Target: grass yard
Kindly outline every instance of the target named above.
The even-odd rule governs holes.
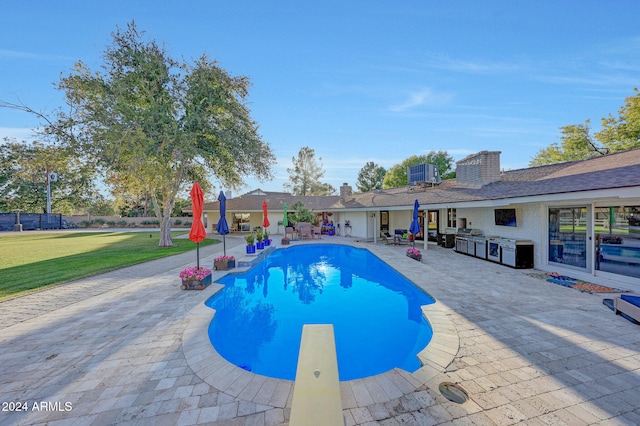
[[[193,250],[197,247],[191,240],[174,238],[189,231],[172,232],[173,248],[158,248],[159,232],[154,232],[92,232],[46,233],[11,235],[0,235],[0,300],[47,286],[58,284],[132,265]],[[201,247],[216,243],[216,240],[208,239],[200,243]]]

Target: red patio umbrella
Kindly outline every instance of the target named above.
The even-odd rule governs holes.
[[[189,235],[189,239],[197,244],[197,266],[199,269],[199,243],[203,241],[206,237],[206,232],[201,217],[202,217],[204,200],[204,194],[198,182],[195,182],[190,192],[192,203],[193,221]]]
[[[263,224],[263,229],[269,227],[270,225],[270,223],[268,219],[268,205],[266,201],[267,200],[264,200],[262,205],[263,215],[263,221],[262,226]]]

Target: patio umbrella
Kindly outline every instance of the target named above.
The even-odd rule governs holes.
[[[263,224],[263,229],[268,228],[270,225],[270,223],[268,219],[268,205],[266,201],[267,200],[264,200],[262,205],[263,215],[263,221],[262,226]]]
[[[416,236],[420,231],[420,227],[418,219],[419,214],[418,213],[420,205],[419,204],[418,200],[416,199],[414,203],[413,216],[413,217],[409,230],[412,235],[413,233],[413,242],[412,240],[413,245],[411,246],[415,247],[415,242]]]
[[[204,196],[203,192],[198,182],[195,182],[190,192],[192,203],[193,221],[189,235],[189,239],[197,244],[197,266],[199,269],[199,243],[206,238],[206,232],[201,217],[203,212]]]
[[[283,205],[283,210],[284,214],[282,223],[284,228],[288,227],[288,219],[287,212],[288,206],[286,202],[284,202]]]
[[[226,219],[226,198],[222,190],[220,193],[218,197],[220,214],[220,218],[216,226],[216,230],[219,234],[223,236],[223,252],[226,257],[226,236],[229,232],[229,228]]]

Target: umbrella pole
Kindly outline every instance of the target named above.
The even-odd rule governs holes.
[[[197,243],[197,267],[199,270],[200,265],[199,267],[199,257],[200,259],[199,252],[199,243]]]
[[[226,255],[226,235],[223,235],[223,253],[225,257]]]

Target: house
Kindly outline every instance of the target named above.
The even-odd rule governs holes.
[[[290,207],[301,201],[307,209],[317,213],[328,213],[328,209],[339,200],[339,196],[297,196],[284,192],[269,192],[257,189],[240,196],[227,199],[226,204],[227,221],[231,232],[248,232],[263,225],[263,213],[262,206],[264,201],[268,203],[268,217],[271,225],[267,228],[270,234],[279,234],[285,232],[282,223],[284,216],[284,203]],[[215,232],[215,228],[219,218],[219,201],[205,203],[203,210],[207,214],[208,232]],[[289,207],[289,212],[293,211]]]
[[[262,224],[262,201],[268,200],[272,234],[283,230],[273,226],[283,218],[282,205],[285,200],[289,206],[301,200],[306,207],[337,224],[351,223],[351,236],[376,240],[382,230],[395,231],[409,228],[415,199],[419,201],[421,230],[417,237],[427,249],[427,241],[441,243],[443,236],[457,233],[459,229],[512,241],[527,241],[533,243],[533,266],[540,270],[559,273],[586,280],[598,276],[601,280],[624,284],[625,288],[640,291],[640,148],[584,160],[502,172],[500,165],[500,151],[482,151],[456,162],[456,179],[446,180],[438,185],[427,183],[355,194],[348,184],[342,185],[339,196],[319,197],[295,197],[289,194],[257,191],[227,200],[227,220],[232,224],[247,223],[246,231]],[[209,212],[210,232],[215,228],[217,203],[208,203],[204,209]]]

